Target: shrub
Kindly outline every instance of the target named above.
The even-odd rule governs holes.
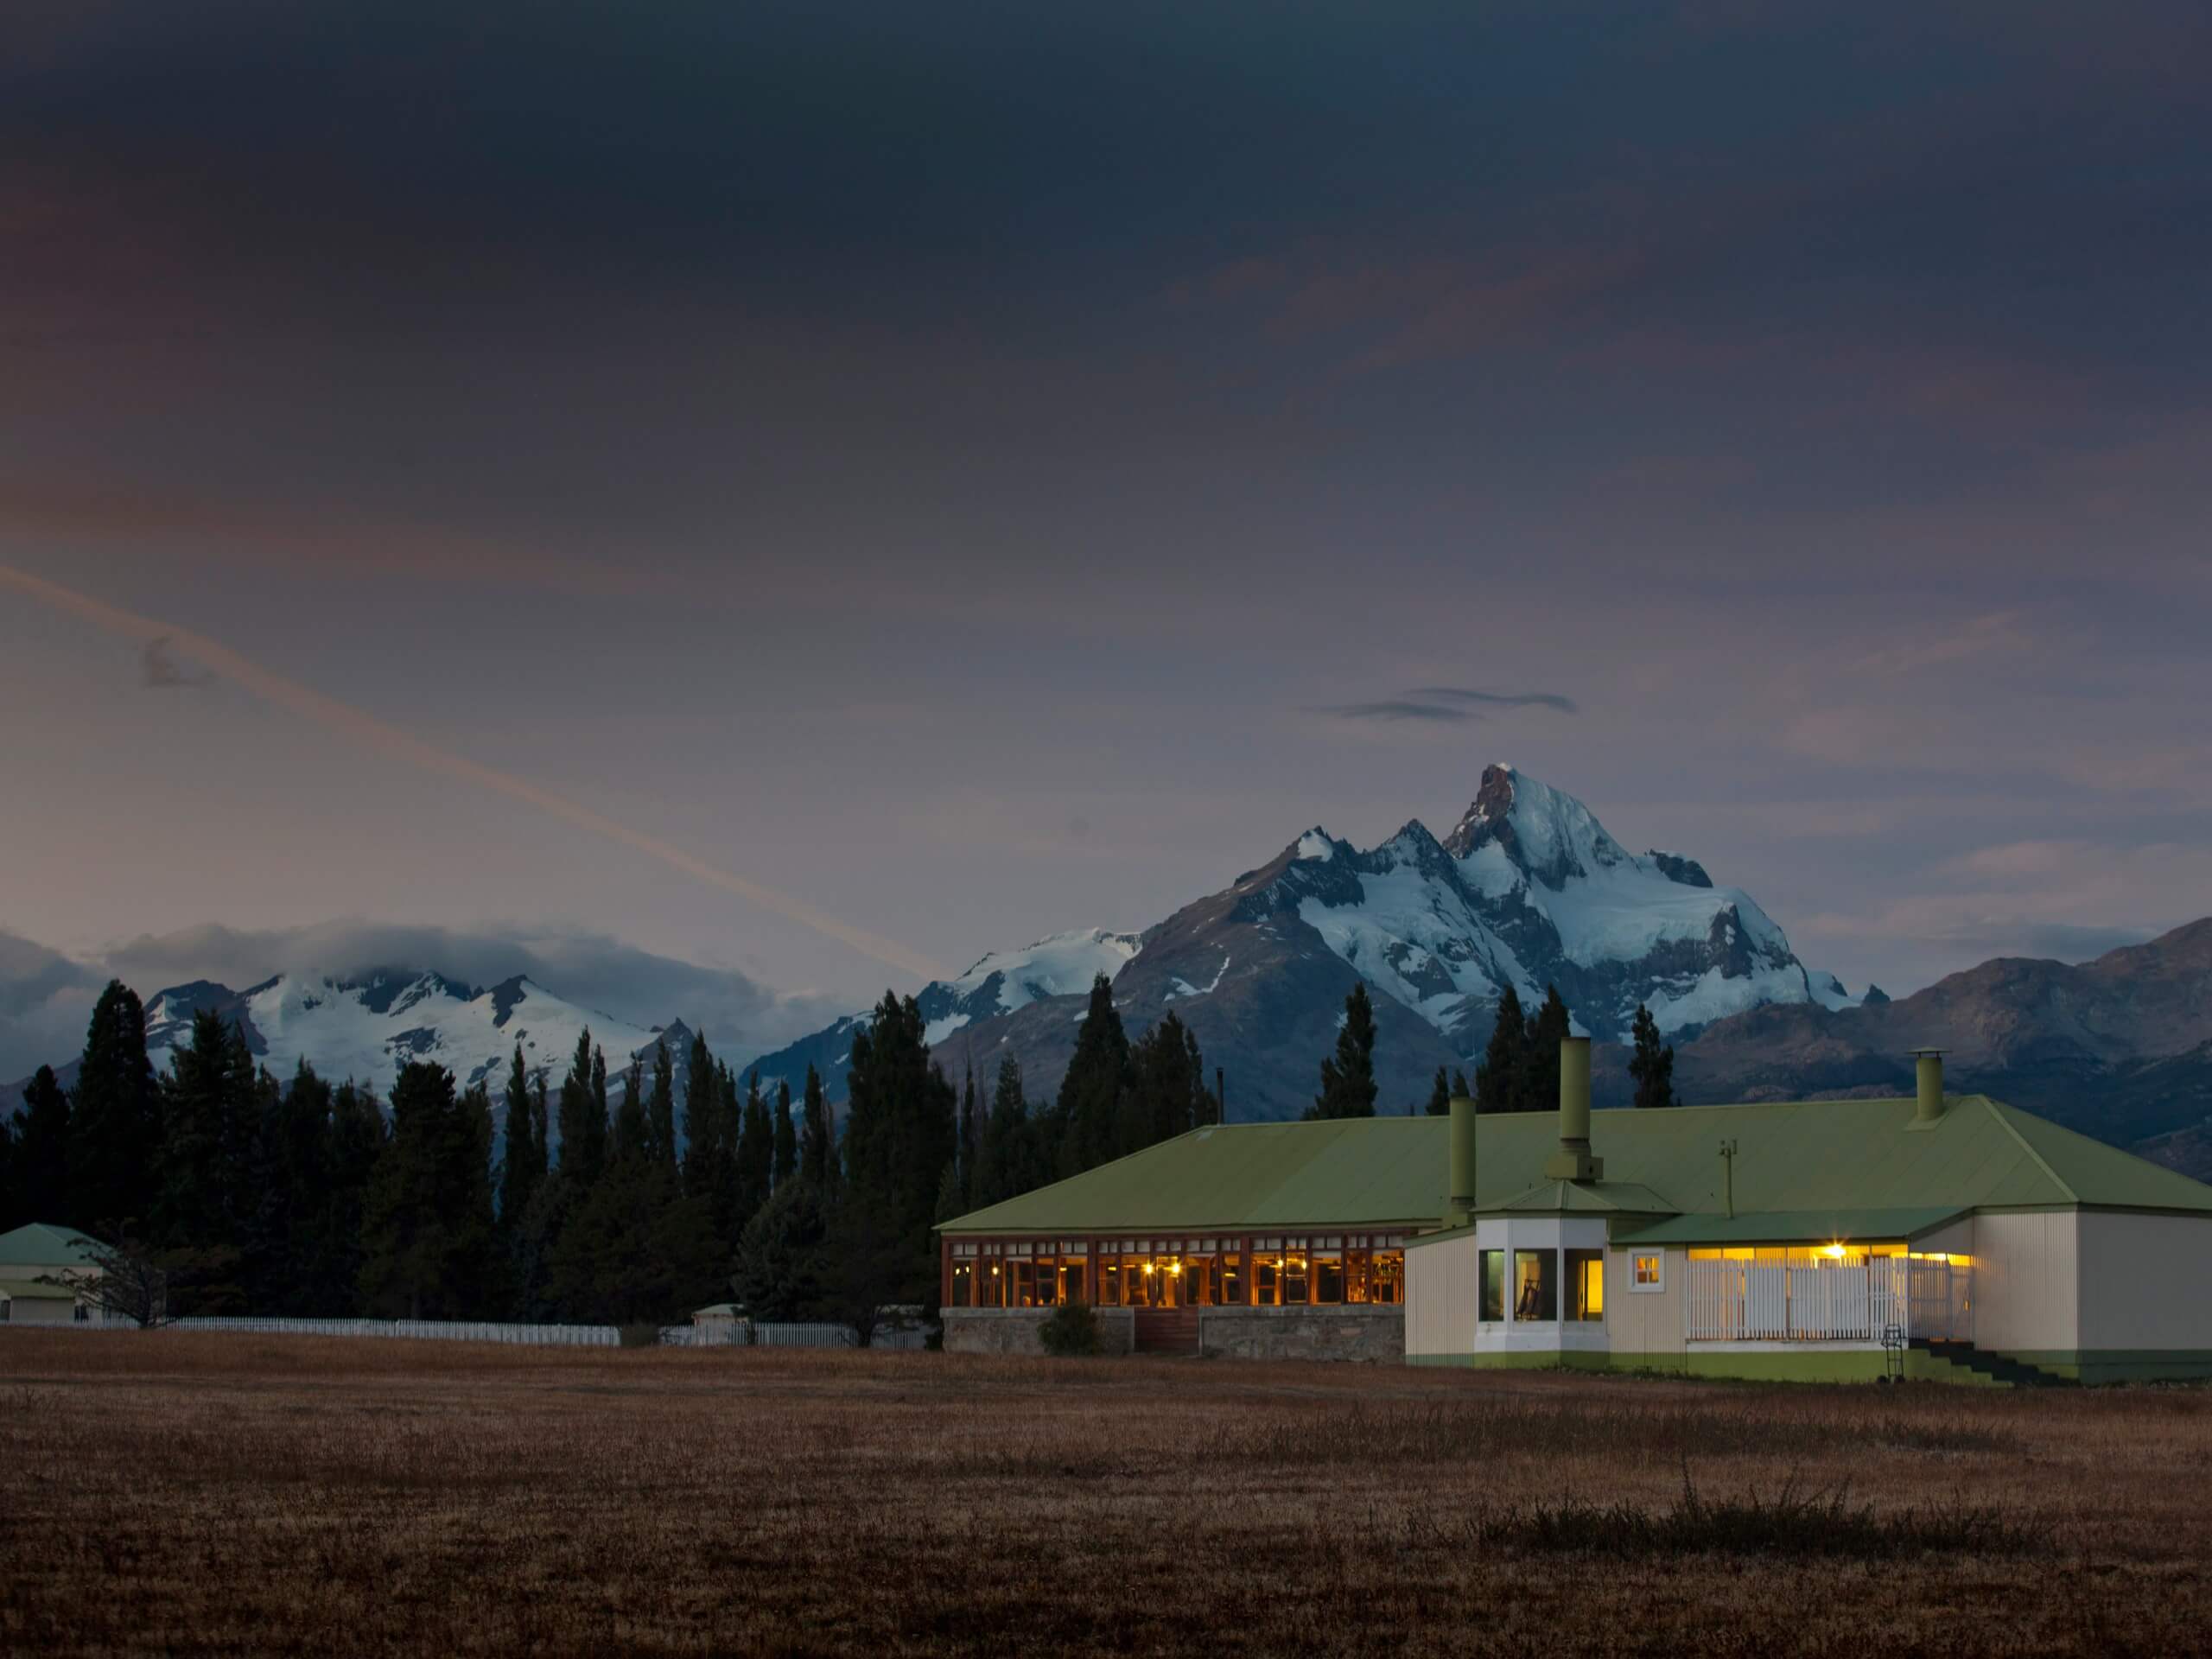
[[[1039,1338],[1047,1354],[1062,1357],[1096,1355],[1102,1349],[1098,1325],[1090,1306],[1078,1301],[1062,1304],[1039,1325]]]
[[[661,1326],[657,1323],[638,1322],[621,1325],[617,1329],[620,1346],[626,1348],[639,1348],[658,1346],[660,1341]]]

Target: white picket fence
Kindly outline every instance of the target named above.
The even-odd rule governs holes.
[[[611,1325],[518,1324],[498,1322],[241,1317],[180,1318],[165,1329],[247,1333],[457,1340],[538,1346],[614,1347],[620,1343],[617,1328]],[[851,1327],[831,1323],[760,1323],[747,1325],[723,1321],[707,1326],[686,1325],[661,1327],[659,1343],[677,1346],[849,1347],[855,1344]],[[927,1332],[918,1328],[878,1331],[873,1345],[880,1349],[913,1351],[925,1347]]]
[[[604,1347],[619,1346],[619,1331],[613,1325],[542,1325],[471,1321],[406,1320],[256,1317],[179,1318],[166,1329],[247,1333],[461,1340],[524,1345]]]

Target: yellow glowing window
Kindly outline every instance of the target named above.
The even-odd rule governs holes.
[[[1604,1281],[1603,1252],[1596,1249],[1570,1249],[1566,1252],[1567,1300],[1567,1319],[1574,1321],[1597,1321],[1603,1318]]]
[[[1662,1253],[1655,1251],[1632,1253],[1630,1281],[1632,1289],[1641,1291],[1657,1291],[1663,1287]]]

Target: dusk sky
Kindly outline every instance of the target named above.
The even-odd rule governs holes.
[[[0,91],[0,1081],[76,1048],[93,983],[359,966],[404,949],[487,982],[514,959],[576,999],[658,1020],[690,995],[740,1047],[1057,929],[1144,926],[1264,861],[1315,823],[1365,846],[1416,817],[1446,833],[1496,759],[1581,797],[1624,843],[1684,851],[1761,901],[1809,965],[1899,993],[1998,953],[2084,957],[2212,912],[2212,16],[2202,6],[1321,5],[380,5],[88,3],[15,9]],[[714,970],[680,988],[636,951]]]

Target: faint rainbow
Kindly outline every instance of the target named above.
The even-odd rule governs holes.
[[[836,918],[804,900],[705,862],[677,847],[516,776],[433,746],[378,718],[260,666],[226,645],[184,628],[125,610],[10,567],[0,564],[0,586],[10,587],[107,631],[147,644],[160,640],[175,653],[280,708],[355,740],[369,748],[427,772],[462,781],[531,807],[571,826],[624,846],[679,872],[835,940],[886,966],[926,979],[942,976],[942,968],[898,943]]]

